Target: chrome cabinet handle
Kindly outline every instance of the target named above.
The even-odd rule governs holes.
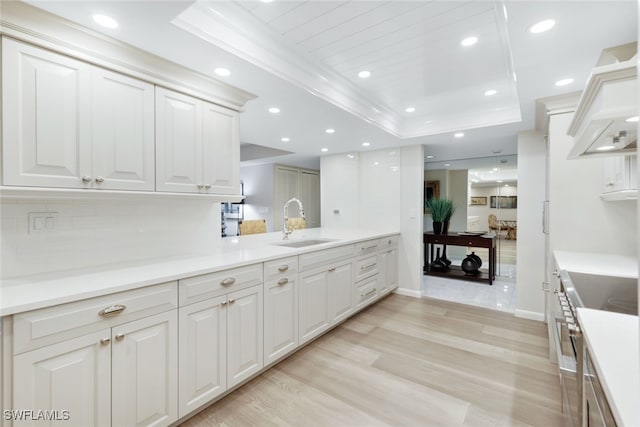
[[[289,267],[288,265],[283,265],[279,267],[278,266],[278,271],[280,272],[284,272],[288,271]]]
[[[202,190],[204,187],[204,185],[202,184],[198,184],[197,187],[198,189]]]
[[[126,334],[119,333],[121,334],[116,334],[115,337],[116,340],[121,341],[124,339],[125,335]]]
[[[388,241],[389,246],[392,242],[392,240],[388,240]]]
[[[104,182],[104,178],[101,176],[99,176],[95,178],[95,180],[97,183],[101,183]]]
[[[361,270],[367,270],[367,269],[375,267],[378,264],[376,263],[372,263],[374,264],[370,264],[366,266],[361,267]]]
[[[229,286],[234,284],[236,280],[234,279],[236,278],[226,278],[219,283],[224,286]]]
[[[560,275],[557,269],[554,269],[554,271],[552,273],[554,276],[559,277]]]
[[[222,300],[221,305],[224,306],[228,304],[228,301],[223,301]]]
[[[289,282],[288,278],[283,278],[279,280],[278,280],[277,284],[281,286],[287,284]]]
[[[208,190],[213,186],[209,184],[205,185],[204,184],[204,188],[207,190]]]
[[[331,272],[335,272],[336,270],[336,268],[334,267],[332,268],[331,268],[327,271]]]
[[[229,299],[228,302],[229,304],[233,304],[235,301],[235,299]]]
[[[109,338],[104,338],[100,339],[100,344],[104,345],[108,345],[110,343],[111,339]]]
[[[83,176],[82,179],[83,182],[86,183],[87,183],[91,182],[93,178],[90,176]]]
[[[373,249],[377,247],[377,245],[373,245],[365,248],[362,248],[362,251],[367,251],[365,250]]]
[[[101,310],[98,314],[102,317],[111,317],[117,315],[121,313],[126,309],[125,305],[116,304],[107,307]]]

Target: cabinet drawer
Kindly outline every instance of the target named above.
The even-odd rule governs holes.
[[[355,256],[361,256],[377,252],[379,244],[377,239],[373,240],[370,240],[358,243],[355,246]]]
[[[378,278],[377,276],[359,283],[355,288],[356,295],[354,297],[355,304],[356,306],[356,310],[362,308],[370,303],[375,300],[378,294]]]
[[[296,276],[298,269],[298,257],[291,257],[267,262],[264,263],[264,275],[265,281],[269,279],[285,276]]]
[[[256,264],[193,277],[185,279],[179,281],[179,302],[181,306],[204,300],[213,297],[221,295],[227,292],[238,290],[263,283],[263,263]]]
[[[377,254],[373,255],[359,258],[356,262],[355,276],[355,280],[358,281],[376,274],[378,273],[378,255]]]
[[[301,255],[299,257],[299,267],[300,271],[307,271],[313,268],[337,261],[348,259],[353,257],[355,246],[353,245],[346,245],[339,247],[323,250]]]
[[[397,247],[399,236],[395,235],[397,236],[391,236],[379,239],[378,242],[378,249],[381,250]]]
[[[97,330],[173,309],[177,307],[177,292],[176,281],[167,283],[108,295],[18,314],[14,316],[14,355],[30,350],[80,336]]]

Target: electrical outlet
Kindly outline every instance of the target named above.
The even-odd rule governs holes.
[[[28,215],[29,230],[29,234],[42,234],[51,232],[55,230],[56,226],[58,213],[56,212],[29,212]]]

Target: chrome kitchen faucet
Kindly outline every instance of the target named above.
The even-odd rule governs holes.
[[[285,204],[283,208],[283,214],[284,218],[283,227],[283,240],[287,240],[289,235],[294,231],[288,227],[288,208],[289,204],[293,202],[297,202],[299,209],[299,215],[304,221],[305,217],[304,210],[302,203],[299,199],[295,198],[290,198]]]

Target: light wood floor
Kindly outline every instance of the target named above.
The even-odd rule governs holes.
[[[224,425],[229,426],[551,426],[562,426],[558,369],[547,360],[548,348],[545,327],[542,323],[515,318],[510,314],[433,299],[420,299],[391,295],[343,324],[184,423],[185,427]]]

